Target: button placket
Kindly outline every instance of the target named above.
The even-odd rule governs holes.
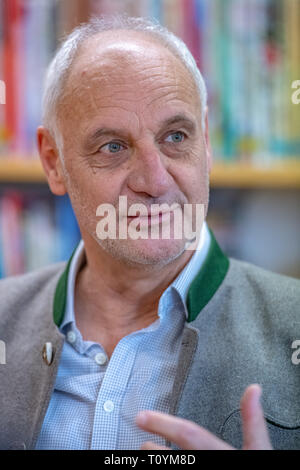
[[[118,435],[118,424],[123,396],[131,373],[140,340],[139,336],[132,336],[130,341],[127,339],[126,343],[121,340],[116,347],[112,356],[107,366],[98,395],[96,404],[92,437],[91,449],[109,449],[116,448]],[[107,429],[107,433],[103,434],[103,426]],[[122,372],[120,375],[120,364],[122,362]],[[126,361],[120,361],[126,356]],[[102,423],[100,427],[98,423]]]

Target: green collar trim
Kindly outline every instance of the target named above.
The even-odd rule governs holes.
[[[188,322],[194,321],[200,312],[208,303],[218,289],[224,279],[229,267],[229,259],[222,251],[215,238],[210,228],[209,230],[211,237],[209,250],[204,263],[197,275],[192,282],[189,289],[187,297]]]
[[[67,294],[68,276],[72,259],[78,246],[77,244],[70,258],[64,271],[58,281],[54,297],[53,310],[54,323],[59,327],[62,322],[64,316],[66,304]]]
[[[229,267],[229,259],[223,252],[219,246],[210,228],[209,230],[211,236],[210,247],[205,262],[197,275],[192,282],[187,295],[188,322],[195,320],[199,313],[208,303],[220,286],[224,279]],[[61,325],[64,315],[66,305],[67,293],[68,276],[72,259],[77,248],[76,246],[68,262],[66,267],[59,280],[56,289],[54,297],[53,312],[54,322],[58,327]]]

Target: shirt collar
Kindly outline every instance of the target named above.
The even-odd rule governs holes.
[[[210,242],[210,234],[206,222],[204,222],[202,228],[197,247],[189,261],[170,286],[166,289],[165,294],[173,288],[179,295],[185,307],[185,314],[188,318],[188,312],[186,306],[186,299],[189,288],[193,280],[203,264],[209,250]],[[70,266],[67,285],[67,299],[65,312],[63,320],[60,326],[61,331],[68,323],[75,322],[74,309],[74,298],[76,277],[79,270],[85,259],[84,243],[81,239],[73,255]]]
[[[210,245],[211,237],[206,222],[204,222],[202,228],[199,240],[197,247],[189,261],[173,282],[169,287],[173,287],[177,291],[180,296],[183,303],[186,307],[186,301],[188,292],[191,284],[193,280],[203,265],[208,253]]]
[[[77,273],[78,273],[81,266],[84,262],[86,258],[84,247],[84,241],[81,239],[75,251],[71,261],[68,278],[67,285],[67,299],[64,317],[60,327],[61,330],[68,324],[71,322],[75,322],[74,309],[74,303],[75,285]]]

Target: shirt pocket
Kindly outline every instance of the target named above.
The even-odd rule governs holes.
[[[273,448],[277,450],[300,450],[300,421],[292,423],[283,422],[279,417],[273,417],[265,413],[265,418],[266,420],[270,438]],[[231,412],[226,419],[220,428],[219,432],[221,439],[222,439],[237,449],[241,449],[243,444],[242,425],[240,410],[239,409]]]

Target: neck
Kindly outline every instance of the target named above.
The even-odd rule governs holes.
[[[76,293],[77,305],[90,305],[89,312],[93,311],[93,321],[111,328],[121,328],[127,325],[138,325],[150,324],[157,315],[158,303],[162,294],[177,276],[188,262],[193,254],[193,250],[186,250],[178,258],[163,266],[154,265],[145,269],[145,265],[135,266],[128,266],[113,258],[97,245],[97,253],[95,257],[95,242],[87,238],[83,240],[85,244],[86,261],[76,278]],[[82,314],[86,319],[89,314],[86,306]]]

